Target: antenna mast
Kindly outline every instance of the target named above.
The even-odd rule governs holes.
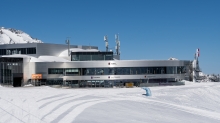
[[[120,55],[120,50],[119,52],[120,48],[120,43],[119,38],[119,34],[115,34],[116,45],[115,50],[116,48],[116,55]]]
[[[106,48],[106,52],[108,52],[108,38],[106,34],[104,37],[104,39]]]
[[[199,76],[199,72],[201,72],[199,65],[198,57],[200,56],[200,51],[201,50],[197,49],[195,54],[195,58],[192,64],[193,70],[193,82],[197,82],[196,81]]]
[[[69,38],[71,37],[67,37],[66,42],[67,45],[68,43],[68,56],[70,56],[70,42]]]

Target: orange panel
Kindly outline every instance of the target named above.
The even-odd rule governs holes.
[[[133,87],[133,83],[131,81],[130,83],[126,83],[126,87],[128,88],[132,88]]]
[[[42,74],[32,74],[32,77],[30,78],[35,79],[42,79]]]

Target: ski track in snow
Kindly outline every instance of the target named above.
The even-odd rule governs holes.
[[[157,107],[159,106],[180,112],[185,112],[190,114],[195,115],[216,121],[216,122],[220,122],[220,93],[220,83],[202,83],[200,84],[195,84],[183,86],[167,87],[151,87],[153,97],[147,97],[144,95],[145,91],[140,88],[132,88],[90,89],[56,89],[48,87],[23,87],[19,88],[1,87],[0,90],[0,122],[7,123],[50,123],[64,123],[75,122],[78,116],[79,116],[88,109],[93,106],[102,103],[108,105],[108,103],[114,104],[115,101],[129,101],[129,103],[134,102],[143,103],[147,105],[151,105]],[[159,122],[163,122],[163,119],[159,119]],[[105,108],[111,108],[110,106]],[[136,121],[134,119],[130,121]]]

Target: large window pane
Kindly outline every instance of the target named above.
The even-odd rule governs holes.
[[[61,68],[48,68],[48,74],[63,74],[63,69]]]
[[[96,75],[104,75],[104,69],[102,68],[96,68]]]
[[[72,60],[73,61],[79,61],[77,60],[81,61],[85,61],[96,60],[113,60],[113,52],[73,52],[72,54],[71,52]]]
[[[36,48],[27,48],[27,54],[36,54]]]

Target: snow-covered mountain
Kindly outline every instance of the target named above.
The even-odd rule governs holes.
[[[43,43],[42,41],[31,37],[31,36],[24,32],[23,31],[10,28],[8,28],[0,27],[0,44],[8,44],[23,43]]]
[[[208,75],[201,72],[199,72],[199,78],[198,82],[219,82],[220,81],[220,77],[219,74],[217,75],[214,74]]]

